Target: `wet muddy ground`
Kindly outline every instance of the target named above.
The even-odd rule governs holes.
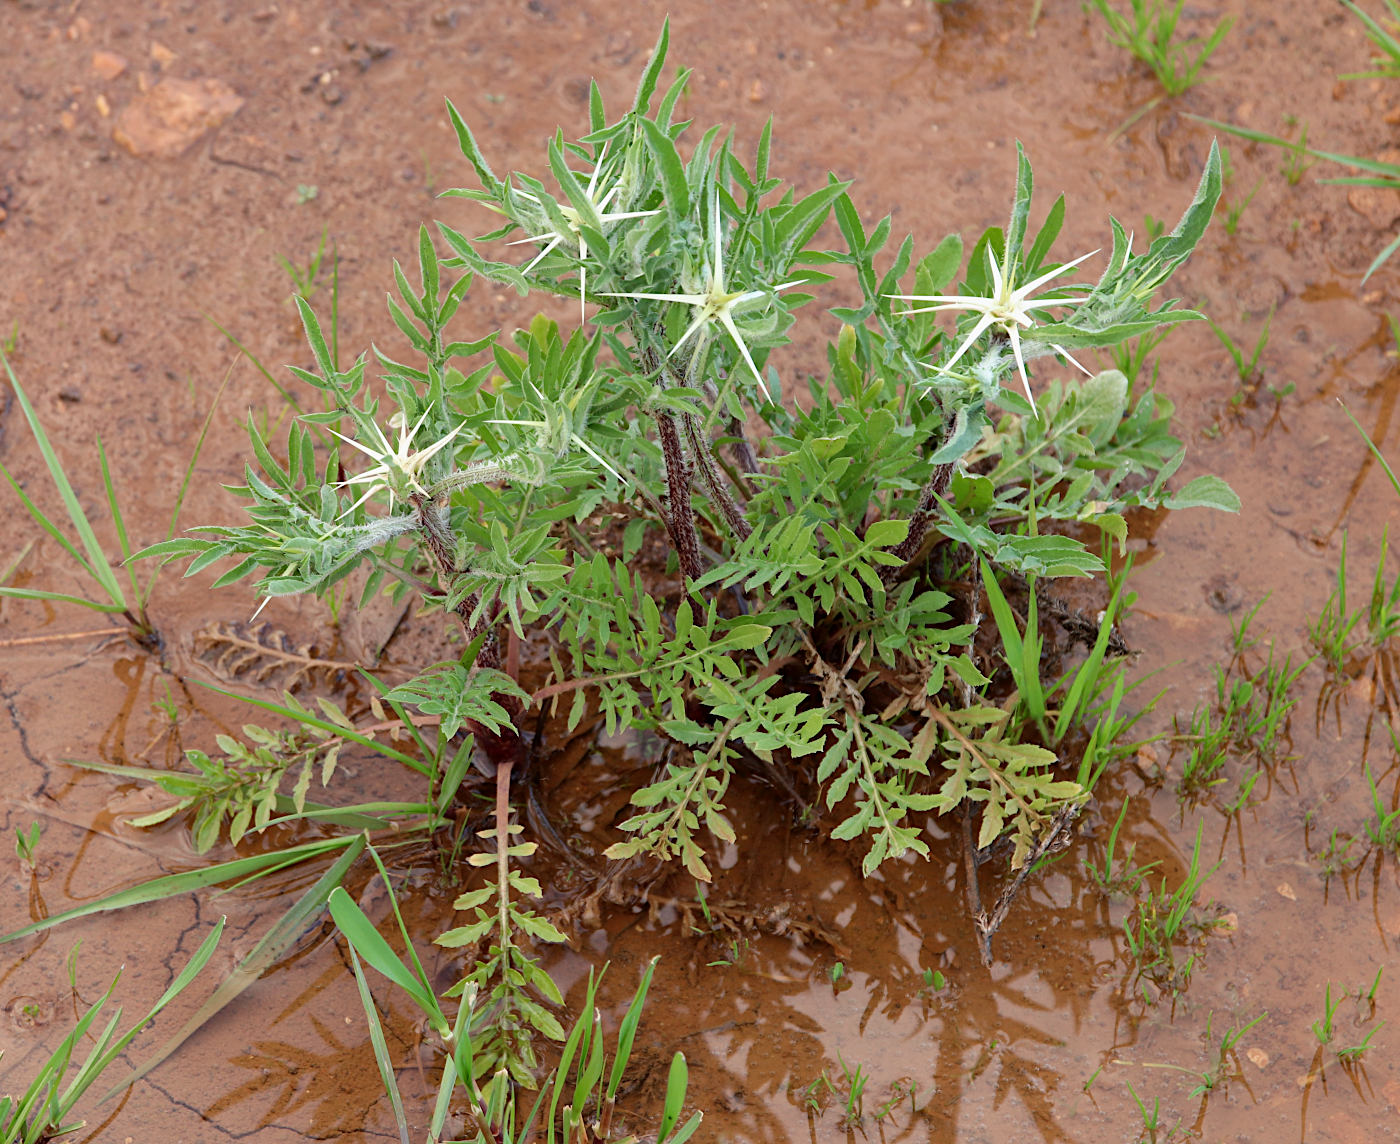
[[[1073,846],[1017,903],[984,970],[969,925],[956,827],[932,822],[933,855],[862,882],[852,851],[792,827],[789,813],[763,785],[735,790],[738,845],[721,853],[706,919],[683,877],[654,884],[649,905],[584,912],[575,945],[549,968],[577,1001],[588,967],[610,959],[608,1004],[623,1002],[647,957],[663,955],[641,1036],[635,1108],[645,1130],[671,1053],[684,1049],[709,1140],[1132,1141],[1159,1100],[1162,1138],[1367,1142],[1395,1137],[1400,1119],[1400,979],[1381,980],[1370,1052],[1350,1071],[1316,1046],[1325,991],[1367,989],[1400,940],[1396,855],[1365,852],[1369,764],[1387,810],[1398,793],[1382,687],[1360,662],[1339,682],[1314,663],[1300,677],[1286,755],[1229,816],[1241,770],[1201,805],[1177,799],[1180,753],[1160,742],[1105,780]],[[247,412],[279,414],[277,393],[210,323],[214,318],[271,367],[305,357],[278,254],[302,264],[325,231],[339,251],[342,345],[392,341],[382,293],[424,219],[484,230],[468,204],[433,196],[470,178],[442,110],[445,95],[462,110],[498,169],[531,166],[555,124],[582,130],[590,75],[613,107],[628,98],[664,15],[662,4],[253,4],[0,0],[0,333],[88,507],[102,500],[92,437],[105,440],[136,544],[159,540],[201,422],[226,374],[230,377],[181,520],[232,520]],[[951,230],[970,240],[1006,214],[1018,138],[1033,159],[1038,187],[1070,199],[1060,258],[1103,245],[1109,212],[1140,233],[1187,202],[1212,138],[1192,114],[1285,134],[1294,116],[1317,147],[1374,158],[1396,146],[1400,80],[1339,81],[1371,56],[1358,21],[1322,0],[1191,4],[1193,29],[1236,18],[1200,86],[1129,121],[1159,90],[1073,0],[1047,0],[1034,27],[1029,0],[850,2],[685,5],[673,12],[671,63],[696,68],[682,115],[730,124],[748,145],[775,115],[773,167],[802,191],[837,171],[869,218],[888,212],[926,249]],[[1245,502],[1239,518],[1194,511],[1135,523],[1137,606],[1124,627],[1147,693],[1168,689],[1141,727],[1162,733],[1214,694],[1213,668],[1232,656],[1231,624],[1267,597],[1251,630],[1298,658],[1331,590],[1346,529],[1351,563],[1369,578],[1397,501],[1338,402],[1398,458],[1396,345],[1385,318],[1397,306],[1400,262],[1360,281],[1400,218],[1400,195],[1320,185],[1320,166],[1289,182],[1280,152],[1232,141],[1227,205],[1247,204],[1232,236],[1219,221],[1174,288],[1250,349],[1272,311],[1256,387],[1242,391],[1227,353],[1204,322],[1174,332],[1159,352],[1159,381],[1191,450],[1182,476],[1218,472]],[[67,766],[65,758],[167,763],[248,715],[182,680],[220,681],[208,634],[249,615],[250,593],[164,576],[151,606],[166,652],[148,656],[75,609],[8,601],[0,607],[0,833],[43,822],[36,876],[4,859],[0,931],[197,860],[179,823],[143,832],[125,821],[145,806],[138,787]],[[336,944],[319,932],[125,1098],[95,1139],[282,1142],[392,1138],[355,990]],[[64,959],[79,940],[79,989],[90,1001],[120,964],[129,1014],[156,996],[220,913],[230,916],[223,966],[250,948],[277,904],[266,891],[167,902],[72,925],[0,950],[0,1090],[16,1088],[73,1017]],[[1188,989],[1155,1006],[1138,999],[1121,927],[1126,905],[1104,897],[1086,875],[1126,798],[1124,838],[1175,887],[1203,822],[1204,903],[1231,923],[1209,935]],[[645,743],[567,754],[546,779],[549,804],[581,854],[601,852]],[[0,562],[24,586],[74,590],[60,550],[11,507]],[[393,616],[339,632],[315,605],[269,614],[296,644],[352,659],[383,640]],[[163,78],[208,101],[186,150],[126,111]],[[450,899],[425,856],[396,856],[420,946],[451,923]],[[0,418],[0,461],[46,497],[40,457],[7,390]],[[389,646],[390,672],[447,655],[441,622],[418,621]],[[463,314],[473,334],[529,319],[508,293],[477,285]],[[1266,1015],[1237,1045],[1224,1089],[1192,1096],[1224,1030]],[[416,1027],[400,1012],[389,1021],[406,1094],[421,1095]],[[346,796],[404,796],[364,757],[343,768]],[[565,909],[588,888],[584,873],[542,868],[553,903]],[[1328,879],[1320,859],[1335,831],[1359,862]],[[861,1123],[845,1120],[846,1070],[866,1076]],[[1340,1044],[1370,1029],[1351,1000],[1339,1010]],[[355,887],[370,913],[384,906],[382,885]],[[443,951],[429,968],[450,984],[454,966]],[[799,345],[779,367],[820,359]],[[154,704],[170,698],[178,728]]]

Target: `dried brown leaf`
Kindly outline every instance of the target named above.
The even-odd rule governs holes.
[[[285,632],[266,623],[257,626],[217,621],[197,632],[194,638],[195,655],[215,674],[225,681],[271,687],[289,691],[318,685],[339,687],[358,666],[352,662],[322,658],[314,644],[295,640]]]

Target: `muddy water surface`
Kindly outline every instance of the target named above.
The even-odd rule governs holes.
[[[1317,857],[1372,814],[1362,750],[1386,807],[1397,797],[1381,688],[1360,662],[1340,687],[1315,664],[1301,676],[1287,755],[1232,816],[1237,767],[1212,805],[1182,805],[1174,791],[1181,758],[1163,743],[1106,780],[1070,852],[1022,894],[984,970],[968,923],[958,824],[932,822],[933,855],[862,881],[854,854],[792,824],[791,808],[760,783],[735,788],[739,845],[721,855],[708,918],[694,909],[695,885],[675,876],[653,883],[647,903],[580,912],[576,947],[550,965],[577,1002],[588,967],[611,959],[607,1002],[621,1004],[647,957],[663,955],[639,1047],[635,1116],[647,1128],[671,1053],[684,1049],[710,1140],[1132,1141],[1159,1100],[1160,1137],[1364,1142],[1394,1137],[1400,1091],[1392,1027],[1377,1032],[1363,1066],[1346,1072],[1315,1041],[1325,991],[1368,987],[1400,938],[1396,857],[1376,853],[1328,880]],[[326,230],[339,245],[343,345],[392,344],[381,293],[423,219],[484,230],[468,206],[432,195],[469,178],[443,114],[444,95],[462,109],[497,168],[533,167],[554,125],[581,130],[591,76],[614,108],[627,100],[665,12],[662,5],[83,3],[8,0],[0,14],[0,335],[18,329],[14,361],[93,514],[102,496],[90,442],[103,434],[137,545],[160,539],[199,425],[226,373],[232,373],[182,519],[230,520],[248,410],[279,416],[277,394],[207,321],[212,315],[271,367],[304,359],[277,254],[301,264]],[[1045,206],[1063,189],[1070,203],[1060,258],[1104,245],[1109,212],[1137,231],[1177,215],[1193,190],[1212,137],[1191,113],[1281,133],[1296,116],[1319,147],[1372,157],[1393,148],[1400,81],[1338,81],[1370,56],[1359,22],[1318,0],[1192,4],[1193,28],[1237,21],[1197,90],[1145,109],[1159,89],[1072,0],[1047,0],[1034,28],[1028,0],[687,4],[672,11],[672,63],[696,68],[682,114],[734,126],[743,148],[775,116],[773,168],[804,190],[836,171],[871,218],[887,212],[926,249],[951,230],[969,239],[1004,219],[1019,138],[1032,158]],[[1400,216],[1400,197],[1284,179],[1278,152],[1234,143],[1227,204],[1254,195],[1231,236],[1218,224],[1175,287],[1247,347],[1273,312],[1259,383],[1242,392],[1227,353],[1204,324],[1175,332],[1161,350],[1159,381],[1191,450],[1182,476],[1219,472],[1245,501],[1239,518],[1190,511],[1136,524],[1138,604],[1125,635],[1165,696],[1141,727],[1159,733],[1214,694],[1213,667],[1231,656],[1231,624],[1267,596],[1253,630],[1300,657],[1333,583],[1344,528],[1353,564],[1370,575],[1396,501],[1337,401],[1398,456],[1396,358],[1385,315],[1397,306],[1396,269],[1360,279]],[[0,930],[198,861],[180,824],[142,832],[126,822],[146,805],[138,788],[67,766],[64,758],[167,763],[249,716],[184,680],[220,681],[200,634],[249,615],[248,592],[167,577],[151,608],[165,643],[160,657],[131,647],[80,611],[7,601],[0,609],[2,831],[44,823],[37,871],[5,865]],[[94,1139],[281,1142],[392,1138],[354,986],[329,935],[311,931],[294,954],[129,1094]],[[90,1001],[120,964],[129,1013],[156,996],[220,914],[230,917],[221,966],[244,954],[305,879],[267,890],[179,900],[73,925],[0,951],[0,1090],[19,1087],[74,1013],[63,959],[80,940],[79,991]],[[1120,927],[1126,909],[1085,876],[1126,798],[1124,836],[1176,886],[1202,821],[1207,898],[1227,915],[1176,1003],[1140,1000]],[[601,852],[646,745],[563,753],[545,782],[551,811],[582,855]],[[135,154],[113,123],[160,78],[199,82],[229,117],[177,155]],[[322,654],[354,659],[393,630],[393,614],[341,631],[311,606],[272,613],[273,624]],[[0,559],[26,586],[80,590],[55,545],[13,514]],[[426,855],[396,856],[420,947],[449,924],[451,893],[436,886]],[[0,460],[43,499],[43,465],[9,396],[0,423]],[[390,1011],[404,1093],[425,1094],[432,1063],[407,1012]],[[446,655],[440,624],[408,624],[388,656],[408,668]],[[529,319],[508,293],[474,289],[469,335]],[[344,797],[411,797],[366,756],[344,766]],[[1266,1013],[1229,1058],[1227,1086],[1192,1095],[1225,1030]],[[592,884],[586,870],[541,868],[557,906],[569,908]],[[1379,987],[1377,1016],[1400,1028],[1400,965]],[[1339,1011],[1339,1044],[1366,1035],[1350,1000]],[[362,874],[355,893],[379,917],[384,889]],[[845,1116],[855,1070],[866,1080],[859,1122]],[[785,367],[820,363],[820,344],[793,347]],[[429,968],[448,985],[457,967],[440,951]],[[169,698],[181,715],[175,730],[153,704]]]

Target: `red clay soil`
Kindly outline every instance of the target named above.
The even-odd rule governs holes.
[[[1161,741],[1106,778],[1071,850],[1020,898],[984,970],[968,923],[956,831],[932,822],[933,855],[862,880],[852,851],[795,826],[770,787],[736,785],[737,845],[719,851],[709,921],[694,912],[695,884],[675,875],[652,886],[649,902],[576,911],[576,947],[549,964],[576,1004],[588,966],[611,961],[605,997],[616,1013],[648,957],[662,955],[639,1043],[634,1123],[653,1131],[664,1062],[679,1047],[691,1061],[691,1096],[709,1140],[1115,1141],[1136,1139],[1144,1124],[1133,1094],[1162,1108],[1158,1139],[1366,1142],[1394,1138],[1400,1101],[1400,981],[1381,980],[1375,1018],[1388,1020],[1357,1067],[1342,1069],[1333,1051],[1366,1035],[1364,1004],[1344,1001],[1333,1046],[1317,1046],[1324,991],[1367,989],[1400,937],[1396,855],[1379,852],[1326,880],[1320,859],[1335,831],[1360,861],[1371,807],[1362,750],[1388,809],[1398,786],[1384,688],[1361,661],[1339,683],[1315,663],[1301,677],[1286,755],[1231,816],[1239,772],[1204,805],[1177,799],[1182,752]],[[471,204],[433,195],[471,180],[443,110],[451,97],[498,169],[535,168],[554,126],[583,131],[591,76],[614,108],[628,99],[666,11],[662,4],[387,4],[0,0],[0,339],[15,331],[12,360],[95,519],[103,498],[92,442],[101,433],[136,545],[161,539],[202,418],[229,377],[181,521],[232,521],[248,416],[284,417],[278,394],[213,325],[216,320],[275,372],[306,357],[278,255],[304,265],[325,231],[339,252],[341,346],[394,345],[382,295],[423,220],[489,230]],[[1032,158],[1044,208],[1061,189],[1069,196],[1060,259],[1105,245],[1110,212],[1141,237],[1153,218],[1173,221],[1193,191],[1213,135],[1194,115],[1307,138],[1324,149],[1374,158],[1396,147],[1400,80],[1339,81],[1372,55],[1358,19],[1320,0],[1209,0],[1186,8],[1193,32],[1236,18],[1201,85],[1173,100],[1071,0],[999,0],[725,3],[673,8],[671,63],[696,69],[680,115],[733,125],[743,147],[775,116],[773,170],[807,191],[836,171],[869,218],[889,212],[926,250],[951,230],[970,240],[1007,213],[1018,139]],[[1367,586],[1397,500],[1339,405],[1339,398],[1397,460],[1395,310],[1400,262],[1360,281],[1400,219],[1400,195],[1323,185],[1324,164],[1289,182],[1279,151],[1231,140],[1226,205],[1247,204],[1229,235],[1224,212],[1173,288],[1251,351],[1270,313],[1270,336],[1248,386],[1205,323],[1175,331],[1160,351],[1159,385],[1191,450],[1181,477],[1216,471],[1244,500],[1239,517],[1193,510],[1135,524],[1137,605],[1125,627],[1147,695],[1169,689],[1141,729],[1161,733],[1215,694],[1214,666],[1231,658],[1231,624],[1267,597],[1252,630],[1298,658],[1332,588],[1345,529],[1350,561]],[[43,822],[36,875],[0,858],[0,932],[156,874],[198,865],[182,822],[142,831],[126,821],[151,803],[138,786],[67,766],[67,757],[167,766],[249,716],[183,680],[223,680],[208,634],[252,611],[251,590],[165,575],[151,606],[164,651],[142,652],[84,611],[9,600],[0,607],[0,833]],[[319,931],[119,1103],[83,1108],[100,1141],[360,1141],[394,1137],[353,984],[331,933]],[[89,1002],[121,964],[128,1015],[156,996],[221,913],[231,919],[216,969],[243,955],[307,876],[265,890],[181,899],[74,924],[0,950],[0,1091],[19,1089],[74,1017],[64,958],[79,940],[78,991]],[[1124,841],[1176,887],[1202,821],[1207,900],[1227,915],[1175,1004],[1141,1001],[1121,928],[1126,904],[1105,898],[1085,872],[1128,796]],[[567,752],[546,781],[550,813],[585,859],[606,846],[645,743]],[[266,617],[295,644],[351,660],[383,640],[397,616],[343,627],[311,603]],[[65,592],[81,587],[59,550],[10,501],[0,568],[19,560],[13,583]],[[426,854],[395,857],[419,946],[451,923],[450,901]],[[415,1132],[423,1132],[432,1062],[407,1014],[382,994]],[[45,505],[58,509],[18,406],[4,387],[0,459]],[[531,318],[513,293],[481,284],[457,320],[471,337]],[[443,656],[442,622],[427,620],[394,639],[388,661],[403,671]],[[1193,1094],[1227,1030],[1267,1013],[1225,1060],[1226,1084]],[[346,792],[406,795],[360,757],[342,769]],[[577,904],[588,875],[541,864],[553,905]],[[147,1051],[203,1000],[190,994],[135,1046]],[[774,359],[782,370],[821,364],[819,343]],[[845,1119],[855,1068],[866,1078],[861,1121]],[[366,910],[383,916],[383,887],[357,886]],[[182,715],[176,732],[153,705],[169,695]],[[446,951],[435,951],[444,988],[460,971]]]

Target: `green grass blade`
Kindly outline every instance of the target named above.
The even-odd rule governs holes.
[[[340,807],[319,804],[307,801],[302,812],[294,812],[294,804],[288,796],[278,796],[278,809],[286,812],[268,822],[269,827],[296,821],[315,821],[359,831],[368,830],[375,831],[395,828],[406,833],[408,829],[431,829],[442,816],[434,814],[434,808],[428,803],[396,802],[372,802]],[[395,821],[406,816],[426,816],[430,821],[408,828]]]
[[[103,603],[83,597],[39,590],[0,587],[0,596],[21,599],[40,600],[73,604],[106,614],[124,614],[127,608],[119,604]]]
[[[1055,742],[1062,740],[1075,718],[1091,696],[1091,690],[1096,682],[1105,657],[1115,618],[1120,605],[1126,580],[1126,574],[1117,581],[1116,589],[1104,612],[1098,635],[1089,656],[1076,672],[1074,681],[1067,694],[1055,727]]]
[[[68,553],[75,562],[91,575],[93,574],[87,559],[57,526],[32,500],[4,465],[0,463],[0,471],[33,520]]]
[[[60,1094],[56,1087],[50,1094],[44,1119],[48,1124],[57,1124],[60,1118],[67,1116],[96,1075],[90,1071],[94,1063],[100,1059],[112,1041],[123,1011],[119,1005],[101,1032],[95,1038],[94,1046],[74,1077]],[[39,1140],[44,1141],[46,1134],[41,1134]],[[59,1080],[64,1074],[58,1074]],[[75,1037],[74,1046],[78,1043]]]
[[[1369,449],[1381,466],[1397,495],[1400,496],[1400,480],[1371,437],[1352,414],[1345,404],[1339,401],[1346,415],[1358,432],[1366,442]],[[1345,609],[1345,597],[1341,604]],[[1400,237],[1395,244],[1400,245]]]
[[[653,957],[649,963],[634,997],[620,1025],[616,1051],[605,1095],[606,1101],[613,1101],[620,1085],[630,1056],[646,997],[659,957]]]
[[[687,1138],[694,1130],[693,1125],[698,1126],[700,1113],[696,1113],[691,1122],[682,1128],[680,1133],[673,1137],[671,1132],[678,1122],[683,1108],[688,1082],[688,1067],[683,1053],[679,1051],[674,1055],[669,1071],[661,1121],[657,1133],[657,1144],[674,1144]]]
[[[329,907],[336,925],[369,965],[406,992],[430,1020],[435,1031],[446,1040],[449,1034],[449,1025],[431,988],[417,977],[405,966],[370,920],[342,888],[338,887],[329,896]]]
[[[139,1033],[173,1000],[182,992],[204,968],[212,956],[224,928],[226,918],[221,918],[182,970],[146,1015],[137,1022],[122,1036],[95,1059],[91,1056],[74,1084],[76,1098],[99,1076]]]
[[[1362,279],[1363,286],[1370,276],[1400,248],[1400,233],[1389,242],[1371,263]]]
[[[381,1023],[353,942],[350,947],[351,962],[362,1006],[366,1015],[372,1047],[384,1089],[389,1098],[395,1122],[398,1128],[401,1144],[410,1144],[409,1130],[406,1122],[402,1100],[397,1084],[393,1063],[389,1055]]]
[[[402,916],[388,871],[375,849],[371,846],[370,853],[383,881],[400,934],[405,946],[405,950],[412,964],[416,979],[432,994],[428,976],[422,964]],[[442,1032],[447,1028],[444,1015],[444,1024]]]
[[[235,879],[267,873],[293,862],[305,860],[352,844],[353,838],[337,838],[308,843],[274,852],[242,858],[177,874],[162,876],[35,922],[0,937],[0,945],[79,918],[170,898]]]
[[[166,537],[167,543],[174,538],[180,513],[213,418],[232,375],[233,367],[231,363],[204,419],[189,461],[186,467],[171,515]],[[158,567],[151,575],[140,598],[142,604],[149,600],[159,569]]]
[[[1040,639],[1034,627],[1034,590],[1032,586],[1032,607],[1025,636],[1020,632],[1013,613],[990,567],[984,559],[981,563],[983,584],[1003,646],[1004,659],[1011,671],[1026,710],[1039,722],[1043,719],[1045,710],[1045,694],[1039,671]]]
[[[588,1039],[592,1026],[585,1018],[594,1011],[597,985],[597,978],[590,967],[586,994],[582,1008],[567,1038],[554,1074],[548,1117],[549,1130],[551,1134],[558,1115],[559,1104],[567,1083],[569,1071],[577,1054],[581,1060],[587,1055],[589,1047]]]
[[[201,311],[206,319],[234,346],[249,360],[258,371],[274,388],[283,399],[288,403],[295,414],[299,415],[303,412],[294,395],[283,386],[276,379],[266,368],[257,356],[211,315],[206,312]]]
[[[124,518],[116,494],[104,445],[99,433],[96,440],[104,486],[110,513],[115,526],[122,556],[122,565],[125,570],[137,608],[143,611],[146,597],[137,584],[131,559],[132,551]]]
[[[1021,659],[1022,643],[1021,634],[1009,606],[991,569],[985,561],[981,561],[983,585],[1002,640],[1005,656],[1014,671],[1018,671]]]
[[[471,764],[474,747],[474,736],[469,734],[463,740],[449,764],[442,770],[443,778],[434,809],[439,819],[448,817],[450,808]]]
[[[448,1114],[450,1110],[451,1098],[456,1086],[456,1070],[453,1057],[448,1055],[443,1064],[443,1071],[429,1127],[430,1139],[441,1140],[444,1131]]]
[[[703,1112],[697,1110],[692,1114],[691,1118],[672,1135],[664,1141],[659,1140],[657,1144],[685,1144],[697,1131],[703,1121]]]
[[[61,463],[53,449],[34,409],[1,348],[0,360],[35,438],[55,486],[58,490],[75,529],[88,556],[86,567],[112,601],[127,607],[120,586],[103,550],[75,495]]]
[[[130,1076],[104,1094],[99,1103],[104,1102],[152,1071],[182,1045],[186,1040],[255,982],[301,938],[312,921],[325,910],[328,896],[341,882],[366,845],[365,835],[355,835],[338,859],[292,906],[271,928],[188,1021]]]

